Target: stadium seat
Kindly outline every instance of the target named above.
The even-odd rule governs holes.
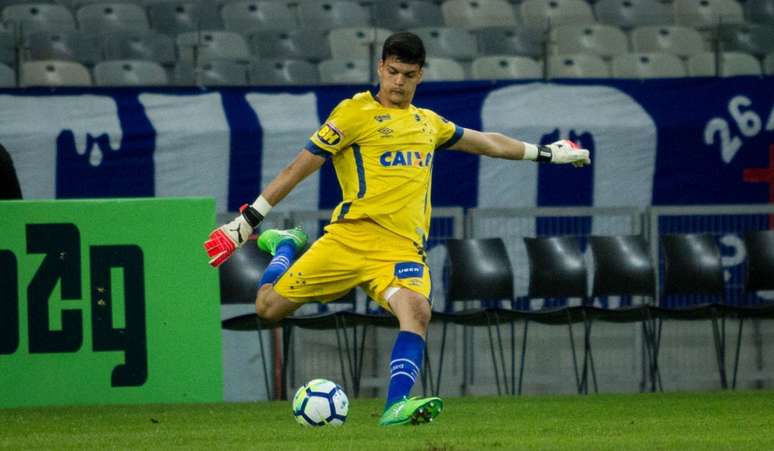
[[[219,59],[223,59],[248,62],[251,58],[251,54],[245,39],[242,35],[234,32],[218,30],[208,30],[199,32],[188,32],[182,33],[177,36],[177,43],[179,54],[179,59],[188,62],[202,62]]]
[[[619,306],[614,308],[609,307],[599,308],[591,306],[589,314],[593,319],[607,322],[622,323],[631,323],[640,322],[642,326],[649,377],[652,391],[656,390],[658,381],[655,365],[652,359],[654,343],[653,324],[650,319],[649,306],[656,298],[656,287],[655,268],[651,258],[648,244],[641,235],[613,235],[609,236],[590,236],[589,241],[594,269],[590,300],[619,297],[620,301]],[[636,303],[635,298],[646,298]]]
[[[140,5],[129,3],[96,3],[82,6],[76,12],[80,30],[93,33],[101,33],[119,31],[148,31],[149,25],[145,9]]]
[[[448,27],[464,28],[468,29],[498,26],[515,26],[517,23],[513,8],[506,0],[488,0],[484,1],[472,0],[446,0],[442,3],[441,8],[445,24]]]
[[[554,46],[554,53],[560,54],[591,53],[606,58],[628,52],[628,40],[626,34],[617,27],[608,25],[563,25],[551,29],[550,39]]]
[[[468,239],[450,239],[446,241],[447,259],[446,264],[448,279],[445,288],[445,308],[441,311],[433,310],[432,321],[441,322],[442,326],[440,350],[438,359],[436,393],[440,391],[442,381],[448,325],[452,324],[467,327],[487,327],[493,367],[498,395],[504,391],[511,394],[515,393],[515,359],[512,359],[511,375],[508,377],[502,344],[500,322],[501,318],[513,326],[516,315],[511,315],[504,309],[491,306],[493,304],[499,305],[502,301],[509,302],[513,300],[513,269],[502,238],[470,238]],[[476,302],[478,307],[457,307],[470,301]],[[462,361],[468,362],[467,347],[464,347]],[[493,338],[493,325],[497,331],[497,344]],[[515,356],[516,350],[512,349],[510,355]],[[463,377],[463,385],[469,381]]]
[[[486,79],[498,80],[501,79],[543,79],[543,69],[541,65],[533,59],[528,57],[518,56],[503,55],[501,56],[485,56],[474,59],[472,65],[472,78],[477,80]]]
[[[16,74],[14,70],[9,66],[0,62],[0,88],[9,88],[16,87]]]
[[[522,21],[524,26],[531,29],[546,30],[560,25],[569,24],[590,24],[596,22],[590,4],[583,0],[525,0],[519,5]]]
[[[427,57],[423,69],[423,81],[461,81],[466,79],[465,69],[462,64],[450,58]]]
[[[108,33],[103,36],[103,52],[106,60],[132,59],[154,61],[163,65],[173,65],[176,60],[176,52],[175,43],[169,36],[151,31],[149,32],[124,32]]]
[[[25,62],[21,65],[20,80],[20,86],[26,87],[31,86],[89,86],[93,83],[88,69],[84,66],[76,62],[49,60],[47,61],[31,61]]]
[[[295,11],[289,3],[281,1],[250,0],[246,1],[231,2],[224,5],[221,11],[221,16],[226,29],[244,34],[260,31],[273,30],[292,30],[298,27]]]
[[[2,10],[2,17],[4,21],[8,21],[14,23],[20,34],[25,35],[40,31],[72,31],[76,29],[75,19],[69,9],[62,5],[41,3],[28,3],[9,6]]]
[[[745,0],[744,5],[744,14],[748,22],[756,23],[774,25],[774,0]]]
[[[559,298],[565,300],[567,306],[560,309],[541,309],[529,320],[556,325],[565,325],[569,327],[569,336],[577,393],[588,393],[588,375],[590,370],[595,393],[598,389],[590,343],[590,324],[585,315],[588,298],[588,270],[576,236],[544,236],[542,237],[524,237],[523,240],[526,247],[529,270],[529,283],[527,297],[531,299],[539,298],[544,299]],[[583,366],[579,369],[578,367],[572,323],[584,322]],[[569,298],[581,298],[581,306],[569,306]],[[525,323],[524,349],[526,349],[527,333],[527,326]]]
[[[12,30],[7,31],[2,27],[2,23],[0,23],[0,63],[15,67],[16,63],[17,41],[16,37]]]
[[[467,31],[462,29],[446,27],[430,27],[426,28],[419,28],[408,30],[420,36],[424,44],[428,57],[449,58],[460,60],[471,60],[476,57],[478,52],[476,39],[474,35]]]
[[[441,9],[437,4],[423,0],[402,0],[397,2],[389,1],[375,3],[371,6],[374,24],[379,27],[395,30],[402,31],[410,29],[428,27],[438,27],[445,26]]]
[[[768,75],[774,75],[774,52],[767,54],[764,59],[763,64],[763,69],[765,74]]]
[[[473,31],[477,38],[478,46],[481,53],[485,55],[511,55],[537,57],[543,56],[544,50],[544,45],[545,39],[543,33],[537,33],[517,27],[489,27]]]
[[[740,52],[722,52],[720,61],[717,61],[717,54],[713,52],[704,52],[690,57],[688,61],[689,76],[700,77],[704,77],[719,76],[723,77],[742,76],[748,75],[753,76],[762,76],[762,70],[759,60],[752,55]],[[717,70],[719,64],[719,75]]]
[[[175,80],[176,84],[202,86],[243,86],[247,84],[247,69],[245,65],[239,62],[220,59],[216,59],[204,62],[200,62],[196,67],[189,61],[182,61],[177,64],[175,68]]]
[[[641,79],[656,78],[676,78],[685,77],[688,75],[684,62],[677,56],[670,53],[657,53],[635,52],[616,56],[612,61],[611,65],[613,78]]]
[[[695,29],[684,26],[673,26],[666,25],[662,26],[648,26],[638,27],[630,32],[633,52],[649,53],[662,52],[674,54],[681,57],[687,57],[705,51],[705,43],[700,33]]]
[[[354,1],[346,0],[306,0],[298,3],[298,11],[300,26],[305,29],[328,30],[341,27],[368,27],[371,22],[370,14],[368,9]]]
[[[351,28],[339,28],[331,30],[328,35],[328,39],[330,44],[331,54],[333,58],[363,58],[375,60],[381,57],[381,52],[383,43],[392,32],[390,30],[378,28]]]
[[[597,55],[580,53],[581,54],[555,55],[548,56],[547,72],[548,78],[606,78],[610,77],[610,69],[608,63]]]
[[[654,335],[660,338],[664,319],[691,320],[711,320],[721,388],[727,388],[724,353],[724,334],[718,326],[718,310],[710,303],[706,302],[707,298],[723,301],[725,294],[724,269],[722,264],[718,245],[713,236],[706,234],[663,234],[660,239],[663,252],[664,269],[662,275],[663,284],[659,301],[659,308],[654,310],[659,321]],[[654,356],[657,368],[659,349],[657,341]],[[678,299],[676,303],[673,295],[689,299]]]
[[[114,60],[110,61],[106,61],[96,64],[93,70],[94,74],[94,83],[98,86],[162,86],[168,84],[168,78],[166,70],[159,64],[153,61],[131,60]]]
[[[218,10],[215,5],[210,2],[174,0],[148,4],[147,9],[151,28],[157,32],[165,34],[171,37],[175,37],[181,33],[202,30],[217,30],[223,27]]]
[[[674,0],[674,12],[676,23],[699,28],[710,28],[719,25],[723,25],[744,23],[744,14],[741,6],[736,0]]]
[[[319,83],[319,72],[316,64],[303,60],[281,59],[261,59],[251,63],[249,69],[249,80],[251,84],[262,85],[314,85]]]
[[[718,34],[720,40],[720,44],[723,51],[737,51],[752,54],[758,57],[762,57],[770,52],[774,52],[774,25],[765,26],[744,24],[745,25],[732,25],[720,27]]]
[[[76,31],[67,32],[36,32],[27,36],[24,43],[25,58],[29,60],[51,60],[76,61],[86,65],[92,65],[102,59],[99,40],[97,36]]]
[[[320,77],[320,82],[330,84],[368,84],[371,80],[370,61],[362,58],[332,58],[320,62],[318,66]]]
[[[273,58],[304,59],[315,62],[331,58],[330,45],[325,32],[317,30],[296,30],[294,31],[271,31],[254,33],[250,35],[249,40],[252,52],[262,58]]]
[[[627,30],[638,26],[653,25],[666,25],[674,23],[673,13],[671,4],[657,0],[600,0],[594,4],[594,12],[597,19],[600,23],[617,26]]]

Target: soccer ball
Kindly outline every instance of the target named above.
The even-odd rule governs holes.
[[[312,427],[325,425],[338,426],[342,425],[347,417],[349,405],[348,399],[342,388],[334,382],[324,379],[314,379],[298,389],[293,399],[292,408],[296,421],[303,425]]]

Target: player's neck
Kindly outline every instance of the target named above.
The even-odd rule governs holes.
[[[384,107],[392,109],[408,109],[411,105],[410,101],[405,104],[406,105],[401,104],[397,104],[390,102],[387,96],[383,96],[378,92],[373,95],[374,99]]]

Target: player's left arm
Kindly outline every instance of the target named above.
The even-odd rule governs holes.
[[[577,168],[591,163],[589,151],[581,148],[574,142],[567,140],[562,140],[546,145],[537,145],[518,140],[496,132],[485,132],[464,128],[462,135],[449,149],[461,151],[496,158],[515,160],[531,160],[540,162],[563,163],[572,163]]]

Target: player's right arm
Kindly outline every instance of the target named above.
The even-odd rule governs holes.
[[[254,230],[262,221],[274,205],[278,204],[299,183],[311,174],[320,169],[325,160],[323,156],[317,155],[304,148],[292,162],[281,171],[266,187],[261,194],[251,205],[245,204],[240,209],[240,214],[230,222],[214,230],[210,235],[204,246],[210,258],[209,264],[216,267],[226,261],[236,249],[245,243]]]

